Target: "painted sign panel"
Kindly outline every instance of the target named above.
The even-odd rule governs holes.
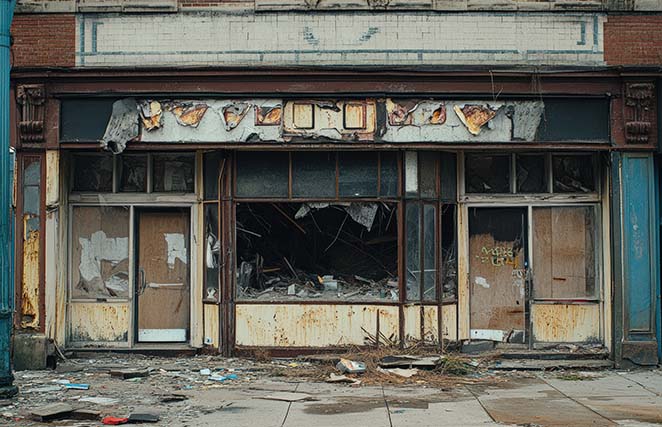
[[[475,64],[600,65],[604,63],[603,44],[604,14],[529,14],[507,13],[491,14],[471,13],[457,14],[422,12],[403,12],[397,14],[373,11],[348,13],[278,13],[266,12],[262,14],[190,13],[150,15],[77,14],[76,66],[148,67],[193,65],[240,66],[340,65],[347,66]]]

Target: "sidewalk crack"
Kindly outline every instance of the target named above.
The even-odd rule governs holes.
[[[393,427],[393,425],[391,417],[390,409],[387,398],[386,397],[383,384],[381,384],[382,395],[384,400],[385,405],[387,412],[389,422],[389,426],[392,427]]]
[[[285,416],[280,426],[280,427],[284,427],[285,424],[287,419],[293,402],[289,402]],[[299,387],[300,383],[297,383],[296,388],[295,386],[294,392],[297,392]]]

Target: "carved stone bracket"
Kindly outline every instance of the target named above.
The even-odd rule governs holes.
[[[655,99],[655,87],[653,82],[631,82],[625,84],[625,92],[624,113],[626,142],[632,144],[647,144],[651,133],[653,116],[654,112],[653,107]]]
[[[45,99],[46,100],[44,85],[19,85],[16,92],[17,102],[20,106],[19,117],[19,133],[21,141],[29,143],[34,142],[43,142],[44,136]]]

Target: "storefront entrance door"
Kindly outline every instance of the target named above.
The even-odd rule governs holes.
[[[525,338],[526,273],[527,212],[526,208],[469,208],[469,249],[471,328],[471,338],[510,342],[523,343]]]
[[[137,211],[138,261],[136,268],[137,275],[136,286],[138,342],[186,342],[189,338],[190,275],[189,224],[189,211],[181,208],[176,210],[149,210]]]

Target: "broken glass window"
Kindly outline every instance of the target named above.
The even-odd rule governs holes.
[[[442,280],[443,300],[455,300],[457,296],[457,244],[456,205],[447,204],[442,206],[441,219],[441,274]]]
[[[468,154],[466,157],[465,169],[466,193],[510,193],[510,155],[490,155]]]
[[[205,287],[204,300],[218,302],[220,294],[219,289],[220,255],[221,246],[219,228],[218,203],[204,203],[205,221],[204,225],[205,229]]]
[[[72,297],[88,299],[127,298],[129,294],[129,208],[124,206],[75,206],[73,210],[72,227],[72,269],[71,273],[72,283]]]
[[[194,191],[195,156],[191,153],[183,153],[179,154],[157,154],[153,155],[153,160],[154,192],[186,192],[190,193]]]
[[[424,294],[422,299],[426,301],[432,301],[436,300],[436,284],[437,280],[436,259],[436,210],[435,205],[429,204],[424,204],[423,220],[424,224],[423,231],[424,246],[423,247],[424,254],[423,255],[423,290]]]
[[[290,300],[304,300],[399,301],[397,204],[364,202],[344,203],[313,202],[257,203],[237,203],[236,218],[236,261],[237,269],[236,286],[238,298],[269,301]]]
[[[377,196],[377,177],[378,175],[377,154],[372,152],[339,152],[339,197],[368,197]]]
[[[239,152],[237,155],[237,175],[236,192],[238,197],[288,197],[289,168],[289,157],[287,152]]]
[[[24,233],[27,237],[31,232],[39,230],[41,200],[40,184],[41,176],[41,161],[39,156],[27,156],[23,158],[23,207]]]
[[[568,207],[533,207],[533,232],[534,294],[535,298],[588,298],[596,296],[596,233],[594,208],[590,206]]]
[[[204,153],[203,157],[204,181],[204,200],[213,200],[218,198],[219,175],[221,166],[222,152],[218,151]]]
[[[336,178],[336,154],[333,152],[294,152],[292,155],[292,197],[309,197],[334,198],[336,194],[335,182]]]
[[[405,274],[406,290],[406,296],[407,300],[420,300],[421,277],[420,258],[420,238],[421,232],[420,209],[420,204],[416,202],[406,204],[406,243],[406,270]]]
[[[113,157],[109,155],[83,154],[75,154],[72,159],[74,175],[73,178],[73,191],[113,192]]]
[[[431,152],[419,152],[419,157],[418,161],[419,169],[419,180],[420,198],[437,198],[437,190],[436,185],[437,181],[436,166],[438,154]]]
[[[380,196],[385,197],[393,197],[397,196],[398,184],[398,175],[397,152],[382,152],[380,155]]]
[[[147,192],[147,165],[148,159],[147,155],[140,154],[136,155],[122,155],[120,158],[119,170],[120,178],[120,191],[125,192]]]
[[[457,198],[457,156],[455,153],[445,152],[440,153],[440,181],[441,199],[445,201],[454,202]]]
[[[594,157],[588,153],[584,155],[553,155],[553,177],[554,183],[553,188],[554,192],[563,193],[570,193],[575,192],[584,193],[596,191],[594,168]]]
[[[525,155],[517,155],[516,160],[516,166],[517,192],[522,193],[544,193],[548,192],[547,181],[547,170],[546,166],[545,155],[541,154],[527,154]]]

